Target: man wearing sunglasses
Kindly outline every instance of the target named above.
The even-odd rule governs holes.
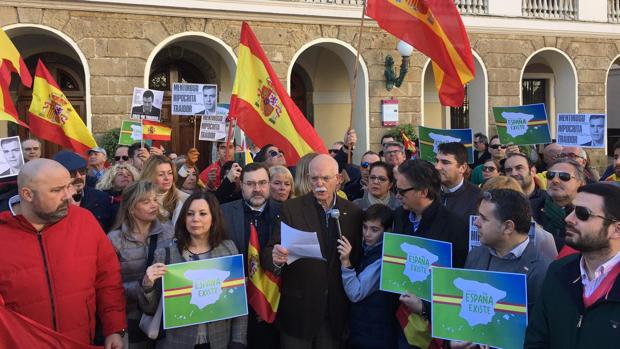
[[[538,213],[539,221],[543,228],[554,236],[557,249],[560,251],[564,245],[565,228],[566,226],[565,217],[573,211],[572,202],[577,194],[578,188],[586,184],[583,168],[576,162],[570,159],[558,159],[549,169],[546,173],[546,178],[548,183],[547,192],[548,196],[545,200],[544,204]]]
[[[556,261],[549,266],[537,304],[534,308],[527,330],[524,348],[529,349],[545,348],[554,349],[594,348],[601,349],[618,348],[618,332],[620,328],[619,306],[620,302],[620,225],[620,188],[606,183],[596,183],[581,187],[571,203],[575,208],[566,218],[566,244],[581,252]]]
[[[423,160],[407,160],[398,167],[398,174],[396,178],[396,189],[397,197],[401,202],[403,206],[396,209],[394,215],[394,225],[393,232],[406,235],[410,235],[452,243],[452,261],[454,267],[463,268],[468,250],[468,225],[464,219],[441,204],[441,179],[439,173],[431,163]],[[405,294],[400,297],[400,301],[405,304],[411,312],[430,320],[430,303],[422,300],[413,294]],[[399,330],[399,348],[406,343],[403,333]]]
[[[72,180],[72,185],[75,191],[72,197],[72,203],[90,211],[96,218],[104,232],[108,232],[116,216],[116,211],[112,203],[111,197],[103,191],[98,190],[86,185],[87,164],[85,160],[76,153],[66,150],[62,150],[55,155],[53,159],[58,162],[68,170]]]
[[[459,214],[463,219],[468,221],[470,215],[476,215],[477,203],[481,193],[480,189],[464,179],[464,175],[468,167],[467,160],[467,150],[463,144],[456,142],[442,143],[438,147],[435,166],[441,177],[441,203],[453,212]]]
[[[474,149],[474,163],[470,165],[472,169],[476,167],[481,164],[484,164],[487,160],[491,158],[491,154],[489,153],[488,144],[488,137],[482,133],[475,133],[473,143]]]
[[[128,162],[129,160],[129,147],[121,145],[122,146],[118,146],[115,152],[114,159],[114,164],[123,164]]]

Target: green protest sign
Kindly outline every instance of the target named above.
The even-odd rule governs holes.
[[[450,267],[452,262],[452,247],[451,243],[412,236],[384,232],[382,261],[380,279],[380,290],[402,294],[408,292],[428,301],[431,301],[430,266],[443,266]]]
[[[544,104],[535,104],[520,106],[498,107],[493,107],[493,112],[499,137],[502,144],[528,145],[535,144],[545,144],[551,142],[551,138],[547,116]]]
[[[527,290],[525,274],[520,274],[474,270],[433,267],[431,275],[432,281],[432,336],[436,338],[465,341],[507,349],[522,349],[523,345],[527,323]]]
[[[438,148],[440,144],[454,142],[462,143],[466,148],[468,156],[468,163],[473,163],[473,136],[472,129],[438,129],[421,126],[418,127],[420,159],[434,163]]]
[[[246,315],[248,312],[245,281],[243,255],[229,256],[168,265],[168,270],[163,279],[163,325],[165,329],[180,327],[209,322]]]
[[[131,121],[123,120],[121,126],[118,144],[121,145],[131,145],[142,140],[142,127],[140,121]]]

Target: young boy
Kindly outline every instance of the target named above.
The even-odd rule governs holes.
[[[373,349],[394,348],[396,344],[397,330],[398,328],[395,315],[398,304],[398,295],[379,291],[379,286],[383,237],[384,229],[392,227],[393,215],[391,209],[383,204],[376,204],[369,207],[363,214],[363,256],[358,267],[354,269],[349,259],[352,248],[345,236],[338,240],[343,284],[346,294],[352,303],[349,317],[350,331],[348,343],[348,348]]]

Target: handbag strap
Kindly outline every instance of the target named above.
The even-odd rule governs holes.
[[[149,237],[149,245],[147,258],[146,267],[148,268],[152,263],[153,262],[155,249],[157,248],[157,244],[158,234],[154,234]]]

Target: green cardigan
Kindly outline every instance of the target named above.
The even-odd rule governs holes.
[[[541,293],[535,306],[526,333],[524,349],[616,349],[620,348],[620,278],[617,279],[608,295],[598,301],[589,308],[585,309],[582,299],[583,288],[580,277],[580,270],[579,266],[581,254],[569,256],[554,262],[550,265],[543,284]]]

